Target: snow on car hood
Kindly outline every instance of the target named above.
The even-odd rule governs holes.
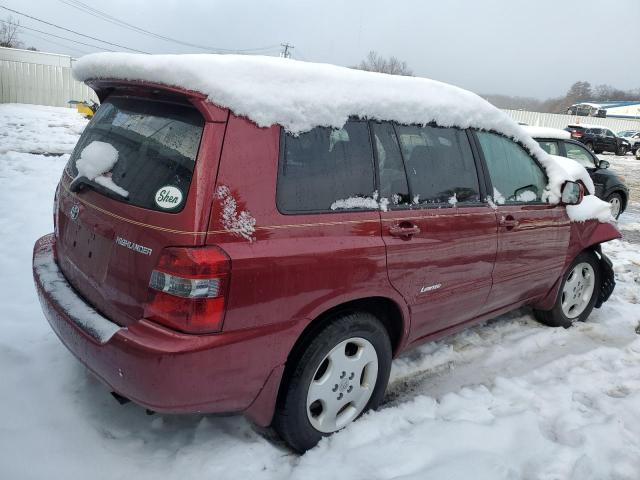
[[[205,94],[210,102],[229,109],[238,115],[247,117],[261,127],[280,125],[293,134],[305,132],[317,126],[341,128],[350,116],[382,120],[390,120],[405,124],[426,124],[433,122],[444,127],[474,128],[497,132],[520,142],[534,155],[547,170],[549,183],[542,198],[556,204],[560,199],[562,184],[568,179],[557,174],[562,171],[555,167],[548,154],[509,116],[476,94],[455,86],[425,78],[391,75],[364,71],[333,65],[298,61],[290,59],[265,56],[202,54],[176,55],[149,55],[122,53],[98,53],[82,57],[72,68],[77,80],[104,79],[144,81],[178,87]]]

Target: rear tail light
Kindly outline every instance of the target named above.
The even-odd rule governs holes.
[[[572,131],[571,134],[572,137],[575,138],[580,138],[584,135],[580,132],[576,131]]]
[[[145,308],[144,317],[174,329],[189,333],[209,333],[221,330],[226,308],[226,300],[230,271],[230,260],[224,251],[217,247],[185,248],[170,247],[162,251],[156,268],[152,271],[149,283],[149,298]]]

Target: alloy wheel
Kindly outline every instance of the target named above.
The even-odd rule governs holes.
[[[616,196],[614,196],[608,201],[611,205],[611,213],[613,217],[617,219],[620,213],[621,207],[621,203],[620,199]]]
[[[368,340],[358,337],[354,337],[341,342],[332,349],[319,364],[309,385],[306,404],[307,410],[307,417],[314,428],[323,433],[330,433],[339,430],[357,417],[365,408],[374,390],[378,373],[378,357],[374,347]]]
[[[561,303],[562,311],[566,317],[572,319],[577,317],[586,309],[590,302],[594,291],[595,283],[595,273],[592,266],[588,262],[583,262],[576,265],[572,270],[566,279],[563,287]]]

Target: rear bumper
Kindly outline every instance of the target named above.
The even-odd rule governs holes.
[[[115,392],[147,408],[162,412],[243,412],[265,425],[270,421],[286,354],[283,350],[287,342],[277,342],[292,335],[293,325],[286,324],[208,335],[190,335],[178,333],[142,319],[126,327],[116,325],[89,306],[68,283],[58,268],[53,256],[54,237],[52,233],[37,241],[34,247],[33,266],[34,280],[44,313],[52,328],[65,345],[86,367]]]

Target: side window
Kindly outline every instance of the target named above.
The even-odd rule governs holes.
[[[559,155],[560,153],[559,149],[558,142],[554,141],[538,141],[538,142],[542,149],[546,151],[548,153],[554,155]]]
[[[413,204],[437,204],[478,203],[480,199],[478,178],[472,152],[465,131],[452,128],[409,126],[396,126],[404,160]]]
[[[582,165],[587,168],[594,168],[595,164],[592,157],[589,153],[585,148],[572,143],[565,142],[565,148],[567,157],[576,161]]]
[[[331,211],[344,208],[375,208],[371,201],[375,186],[373,155],[367,123],[362,121],[350,121],[341,129],[337,130],[319,126],[308,132],[295,136],[284,133],[279,166],[277,192],[277,205],[280,210],[287,212]]]
[[[542,194],[547,184],[547,179],[541,168],[521,146],[508,138],[493,133],[480,131],[476,133],[482,149],[494,189],[494,199],[498,203],[540,202]]]
[[[379,171],[380,197],[389,199],[391,205],[400,205],[409,204],[410,200],[406,174],[403,163],[397,138],[392,124],[388,122],[379,123],[374,121],[371,125]]]

